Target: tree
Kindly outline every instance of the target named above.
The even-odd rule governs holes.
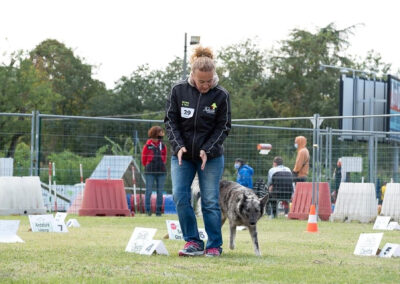
[[[272,116],[276,114],[273,108],[272,101],[266,95],[265,89],[267,84],[266,69],[266,59],[265,52],[260,49],[257,44],[249,39],[243,42],[229,46],[220,50],[217,56],[218,65],[217,72],[220,78],[220,84],[227,89],[231,96],[231,100],[232,118],[261,117]]]
[[[84,63],[80,58],[75,56],[72,50],[56,40],[49,39],[42,42],[30,52],[31,59],[35,67],[47,75],[47,79],[51,82],[53,91],[61,95],[61,99],[53,112],[57,114],[80,115],[85,110],[87,101],[93,96],[106,92],[105,84],[96,80],[92,79],[92,66]]]
[[[40,70],[36,69],[30,60],[25,58],[23,52],[13,54],[8,65],[4,66],[0,66],[0,83],[1,87],[0,100],[0,112],[19,113],[30,113],[33,111],[50,112],[56,106],[60,99],[60,97],[57,93],[53,92],[51,84],[47,79],[45,74]],[[17,144],[24,136],[24,133],[29,133],[30,126],[30,122],[24,118],[15,116],[0,121],[0,128],[7,133],[11,133],[10,136],[0,136],[0,144],[9,146],[5,154],[8,157],[13,157]]]
[[[271,74],[268,84],[267,92],[274,102],[275,107],[281,116],[309,116],[315,113],[319,113],[323,115],[335,115],[338,113],[339,89],[339,85],[337,81],[339,71],[336,71],[333,77],[332,73],[325,73],[320,71],[320,64],[326,64],[340,66],[347,66],[351,67],[353,63],[349,58],[344,55],[344,51],[349,44],[347,40],[350,33],[352,33],[354,26],[349,27],[338,31],[332,23],[324,27],[319,29],[315,34],[304,30],[295,29],[291,32],[288,40],[282,41],[279,49],[272,50],[268,62]]]
[[[150,70],[149,65],[143,65],[134,70],[129,77],[124,76],[119,79],[115,88],[109,98],[103,100],[108,103],[107,114],[116,116],[121,115],[132,115],[138,117],[143,117],[157,119],[163,118],[165,104],[167,96],[171,90],[173,84],[179,81],[181,74],[182,60],[176,57],[165,69],[157,70]]]

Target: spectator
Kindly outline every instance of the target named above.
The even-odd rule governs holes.
[[[145,168],[146,189],[145,198],[145,208],[147,215],[151,216],[151,197],[153,189],[153,185],[156,184],[155,188],[157,192],[156,205],[156,216],[161,216],[162,212],[163,192],[166,175],[166,168],[165,166],[167,154],[167,148],[162,141],[164,134],[164,130],[159,126],[154,126],[149,129],[148,134],[149,138],[143,148],[142,153],[142,163]]]
[[[277,215],[277,202],[282,201],[284,205],[285,210],[285,214],[287,214],[288,208],[288,204],[286,200],[290,200],[293,192],[293,179],[291,171],[289,168],[283,165],[283,160],[280,156],[276,156],[273,161],[273,166],[268,172],[268,178],[266,186],[270,194],[270,202],[272,209],[272,214],[275,218]]]
[[[222,251],[221,214],[219,203],[219,182],[222,176],[224,168],[223,143],[231,128],[231,120],[230,101],[228,92],[219,85],[212,50],[200,46],[195,49],[191,59],[191,72],[189,78],[176,84],[172,89],[167,100],[165,122],[168,138],[171,144],[173,155],[171,159],[171,171],[173,195],[183,236],[186,243],[183,249],[179,251],[179,256],[197,256],[204,255],[204,244],[199,235],[195,213],[191,204],[191,185],[196,173],[198,174],[204,225],[208,238],[205,253],[207,257],[220,256]]]
[[[335,203],[342,178],[341,166],[342,166],[341,162],[341,158],[339,158],[337,162],[336,167],[334,171],[334,175],[335,183],[333,191],[331,195],[332,197],[331,199],[332,203]]]
[[[381,193],[380,197],[379,204],[383,204],[382,203],[384,199],[385,192],[386,190],[387,182],[384,182],[381,188]]]
[[[297,153],[295,165],[293,170],[294,180],[296,182],[305,182],[307,179],[309,168],[309,163],[310,157],[308,149],[306,148],[307,140],[304,136],[298,136],[295,138],[295,142],[294,146],[297,150]]]
[[[252,178],[254,172],[253,168],[246,164],[244,160],[240,158],[236,158],[234,166],[237,171],[237,177],[236,182],[242,185],[243,186],[253,189],[253,185]]]

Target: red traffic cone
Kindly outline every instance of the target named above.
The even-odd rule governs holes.
[[[318,232],[317,219],[316,213],[315,206],[313,203],[310,208],[309,217],[308,219],[307,232]]]

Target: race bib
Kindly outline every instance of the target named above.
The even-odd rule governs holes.
[[[191,118],[193,116],[194,112],[194,108],[181,107],[181,117],[186,118]]]

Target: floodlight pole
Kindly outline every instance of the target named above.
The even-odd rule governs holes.
[[[186,79],[187,71],[187,33],[185,33],[184,38],[184,50],[183,67],[183,71],[182,80],[185,80]]]
[[[187,75],[187,33],[185,33],[184,40],[184,52],[183,65],[182,80],[185,80]],[[200,44],[200,37],[198,36],[191,36],[190,45]]]

